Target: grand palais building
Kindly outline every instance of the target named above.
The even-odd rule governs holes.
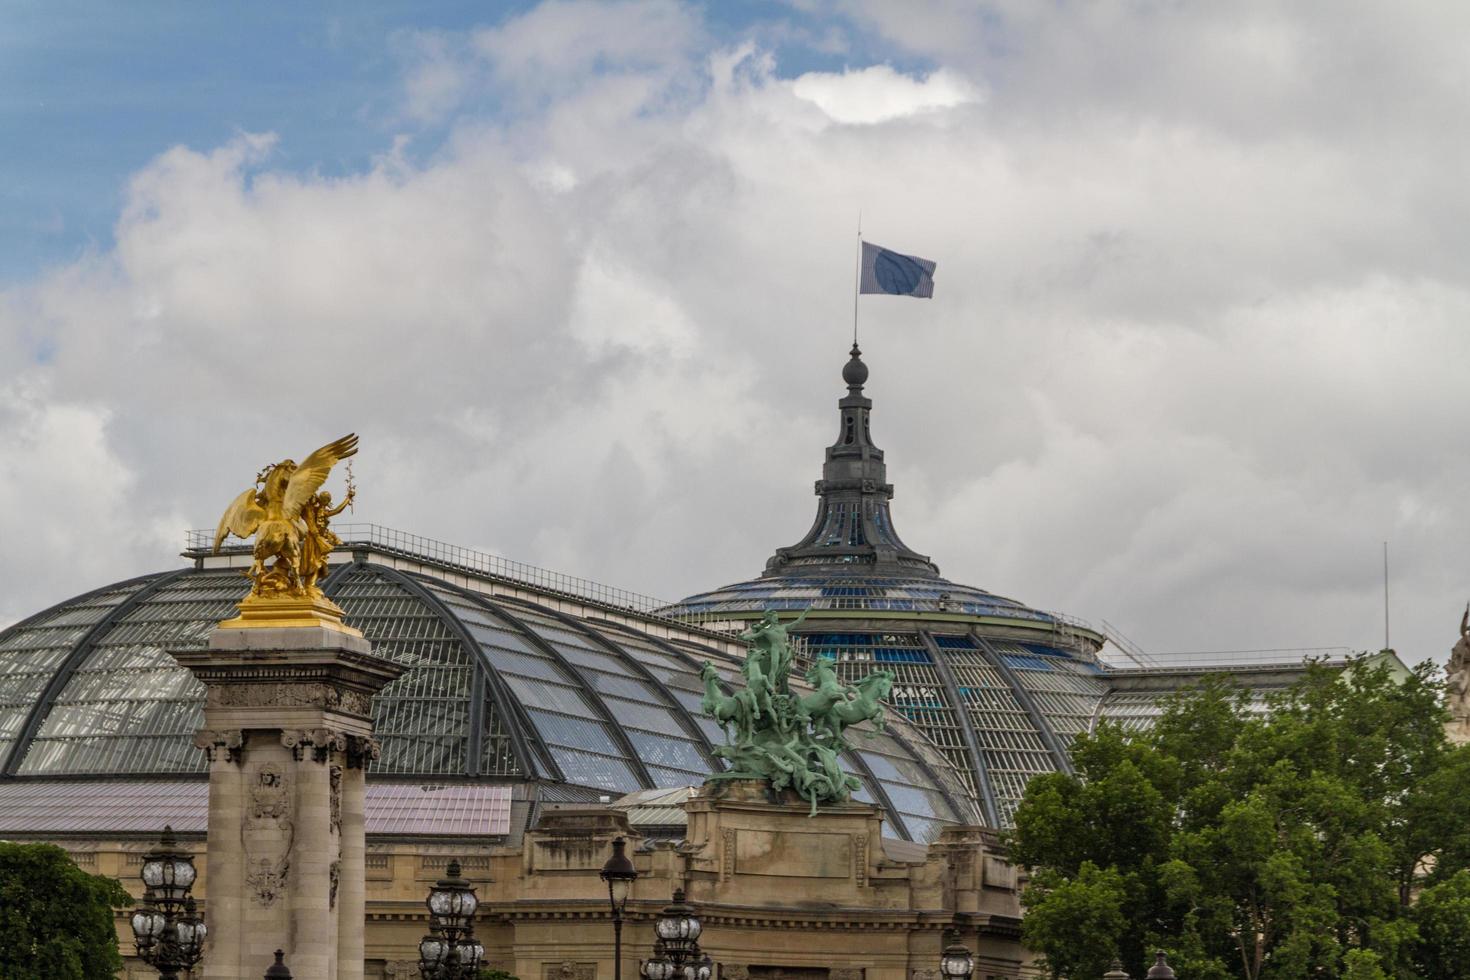
[[[1105,721],[1146,727],[1163,699],[1216,667],[1100,656],[1108,637],[1082,621],[942,577],[941,567],[898,535],[883,451],[872,442],[866,364],[855,347],[843,369],[836,441],[825,450],[814,523],[797,542],[774,549],[761,574],[668,604],[375,525],[345,524],[324,589],[379,654],[405,669],[372,705],[381,754],[367,772],[366,977],[416,977],[415,946],[424,929],[423,895],[451,857],[460,859],[484,902],[477,926],[491,964],[527,980],[605,980],[612,976],[606,894],[596,878],[613,836],[628,836],[638,870],[622,970],[630,977],[652,941],[648,921],[683,886],[704,917],[704,946],[727,979],[933,980],[942,943],[957,935],[977,952],[976,978],[1023,976],[1017,870],[1005,863],[999,844],[1032,775],[1068,769],[1071,740]],[[209,765],[194,739],[203,713],[203,687],[167,653],[200,647],[247,591],[248,547],[211,554],[211,533],[194,532],[181,566],[149,571],[61,602],[0,632],[0,837],[60,843],[85,870],[117,876],[136,893],[139,863],[165,823],[203,852]],[[864,731],[843,762],[863,784],[855,799],[872,806],[824,836],[845,841],[841,868],[761,867],[734,857],[734,827],[716,831],[692,793],[721,764],[711,752],[726,736],[702,708],[701,663],[712,661],[727,692],[740,684],[741,630],[771,609],[801,623],[791,630],[805,659],[829,659],[845,681],[882,667],[896,674],[883,731]],[[1242,683],[1261,695],[1300,676],[1301,661],[1233,666]],[[132,959],[127,976],[157,976]]]

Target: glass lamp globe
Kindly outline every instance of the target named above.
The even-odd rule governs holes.
[[[484,945],[474,938],[460,940],[457,945],[460,963],[472,973],[478,970],[484,955]]]
[[[686,980],[710,980],[713,970],[713,962],[707,954],[702,954],[696,961],[686,964],[685,969]]]
[[[961,944],[953,943],[944,950],[941,960],[941,973],[946,980],[967,980],[972,975],[974,967],[973,956],[968,948]]]
[[[478,906],[478,900],[469,882],[460,876],[461,868],[457,861],[451,861],[447,868],[445,878],[438,881],[430,891],[426,904],[434,923],[441,928],[457,930],[466,928],[472,920]]]
[[[666,942],[671,949],[677,950],[686,948],[701,936],[702,928],[700,921],[694,914],[694,909],[684,902],[684,893],[682,889],[676,889],[673,896],[673,903],[665,908],[655,923],[655,930],[658,937]]]
[[[433,968],[442,965],[448,956],[449,946],[441,937],[429,935],[423,938],[419,944],[420,960],[423,965]]]
[[[160,911],[150,906],[145,906],[132,913],[131,924],[138,947],[151,947],[158,939],[166,926],[166,918]]]
[[[621,914],[629,896],[632,884],[638,876],[636,869],[625,853],[626,840],[620,837],[612,841],[613,853],[600,871],[600,876],[608,885],[610,903],[615,914]]]
[[[190,898],[185,901],[185,914],[176,921],[175,926],[176,937],[183,959],[189,962],[196,962],[202,955],[204,942],[207,935],[207,928],[202,918],[197,915],[194,899]]]
[[[672,980],[675,971],[675,967],[671,960],[660,951],[656,951],[655,956],[643,963],[641,972],[645,980]]]

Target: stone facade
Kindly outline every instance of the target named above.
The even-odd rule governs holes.
[[[409,980],[418,976],[416,944],[427,929],[424,898],[451,858],[457,858],[484,902],[474,928],[487,949],[487,963],[525,980],[612,980],[612,934],[605,887],[597,876],[616,836],[626,836],[640,876],[633,889],[624,929],[623,980],[636,980],[639,961],[652,948],[652,923],[677,886],[685,889],[705,924],[701,942],[726,980],[938,980],[937,963],[950,928],[977,954],[976,980],[1030,976],[1019,938],[1018,880],[991,831],[954,826],[928,848],[883,839],[878,811],[862,803],[828,808],[809,820],[804,802],[769,802],[763,792],[736,783],[723,797],[699,796],[690,802],[687,841],[642,842],[621,811],[601,806],[549,805],[519,843],[368,841],[364,871],[365,911],[358,928],[339,916],[338,928],[362,943],[365,980]],[[69,845],[95,871],[120,877],[137,894],[137,860],[148,844],[96,841]],[[215,851],[199,841],[200,894],[213,894],[209,864]],[[133,949],[126,919],[117,920],[124,951]],[[220,912],[206,901],[204,912],[215,930]],[[208,951],[204,965],[221,964],[216,947]],[[149,975],[140,963],[130,964],[138,978]],[[263,812],[275,809],[266,793]],[[217,965],[206,977],[225,975]]]
[[[174,657],[207,687],[204,723],[195,740],[209,759],[210,798],[205,865],[213,869],[212,881],[195,890],[206,898],[210,934],[200,971],[205,980],[240,980],[261,975],[281,948],[297,980],[363,980],[365,903],[364,768],[378,752],[371,736],[371,696],[400,674],[400,668],[371,654],[370,645],[360,636],[318,627],[215,630],[207,649],[177,653]]]

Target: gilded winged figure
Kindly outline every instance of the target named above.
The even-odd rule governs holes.
[[[352,433],[312,452],[299,464],[290,459],[263,468],[254,485],[240,494],[221,517],[214,540],[215,554],[230,533],[242,538],[254,536],[253,563],[248,575],[254,583],[251,596],[263,598],[282,596],[313,598],[321,595],[317,582],[325,567],[327,555],[338,541],[328,526],[328,521],[352,501],[354,492],[350,485],[342,504],[333,509],[330,495],[320,491],[334,464],[357,453],[358,436]]]

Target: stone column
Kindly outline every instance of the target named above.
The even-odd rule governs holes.
[[[339,881],[336,898],[339,918],[343,922],[365,922],[365,847],[364,843],[365,767],[377,753],[377,746],[369,739],[350,737],[347,756],[348,765],[341,773],[339,822],[341,846]],[[341,928],[338,934],[338,980],[363,980],[365,949],[363,929]]]
[[[172,654],[207,687],[205,719],[196,741],[210,756],[206,913],[210,931],[202,967],[204,980],[231,980],[259,976],[274,962],[273,949],[282,948],[297,980],[361,980],[364,919],[363,766],[377,754],[371,734],[371,697],[398,676],[402,668],[371,654],[369,643],[357,633],[317,626],[261,627],[216,630],[207,649]]]

